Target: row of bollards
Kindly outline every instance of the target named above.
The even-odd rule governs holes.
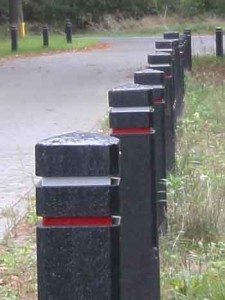
[[[13,51],[17,51],[18,49],[19,43],[18,28],[16,25],[12,25],[10,26],[11,38],[11,50]],[[72,24],[70,20],[66,20],[65,27],[65,34],[67,43],[72,43]],[[49,47],[49,27],[46,23],[42,28],[43,46],[44,47]]]
[[[184,31],[184,35],[180,37],[180,41],[181,40],[185,41],[185,47],[187,47],[187,56],[185,56],[183,63],[184,63],[184,67],[186,67],[186,69],[191,70],[192,65],[188,65],[191,61],[191,53],[190,49],[191,35],[191,31],[188,29]],[[215,32],[216,38],[216,56],[221,57],[223,57],[223,31],[221,27],[217,27]],[[18,29],[16,25],[12,25],[10,26],[11,38],[11,50],[13,51],[17,51],[18,49]],[[67,18],[65,25],[65,31],[66,39],[67,43],[72,43],[72,25],[71,21]],[[42,28],[43,42],[43,46],[48,48],[49,44],[49,29],[48,25],[44,24]],[[169,32],[164,35],[165,40],[166,39],[175,39],[179,36],[178,35],[177,33],[171,33]]]
[[[116,300],[160,300],[160,271],[158,237],[159,232],[165,234],[167,230],[167,200],[165,180],[168,173],[174,171],[175,163],[175,131],[177,119],[181,117],[184,101],[184,70],[191,70],[191,31],[181,36],[177,33],[166,33],[163,40],[155,41],[155,53],[148,55],[148,65],[146,69],[134,73],[134,82],[124,84],[109,91],[109,97],[111,137],[94,134],[73,133],[47,139],[36,145],[36,175],[43,177],[36,189],[37,197],[37,215],[43,218],[37,229],[38,283],[38,300],[74,300],[97,300],[101,299]]]
[[[108,96],[110,111],[109,116],[111,136],[96,134],[71,133],[43,140],[36,145],[36,175],[42,178],[36,188],[37,200],[37,213],[42,219],[37,227],[38,289],[38,300],[49,300],[160,300],[160,269],[158,237],[159,233],[165,234],[167,230],[167,194],[165,182],[168,173],[175,171],[176,128],[178,119],[182,117],[185,94],[184,76],[186,71],[192,71],[192,38],[190,30],[185,30],[183,34],[173,32],[165,33],[163,39],[155,41],[155,53],[148,54],[148,66],[143,70],[135,72],[133,82],[121,85],[110,90]],[[222,55],[221,38],[220,33],[220,51]]]
[[[192,65],[191,44],[191,32],[187,31],[183,36],[176,33],[166,33],[163,39],[155,42],[155,53],[148,54],[148,65],[145,69],[134,73],[134,81],[117,87],[109,91],[108,98],[110,110],[109,121],[112,130],[111,137],[94,134],[73,133],[47,139],[36,145],[36,175],[43,177],[37,188],[37,215],[43,217],[37,229],[38,281],[38,300],[74,300],[97,300],[101,299],[114,300],[160,300],[160,271],[158,237],[159,233],[165,234],[167,230],[167,194],[165,181],[169,172],[174,172],[176,140],[175,133],[177,119],[181,117],[184,103],[184,70],[191,70]]]

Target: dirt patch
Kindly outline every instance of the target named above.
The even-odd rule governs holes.
[[[35,225],[28,224],[26,220],[22,220],[14,229],[13,232],[9,233],[6,237],[4,241],[0,245],[0,299],[10,300],[13,299],[28,300],[32,300],[37,299],[36,284],[36,258]]]
[[[39,53],[23,54],[17,54],[13,56],[3,57],[5,58],[0,58],[0,62],[10,61],[12,60],[19,59],[23,59],[39,57],[46,56],[52,56],[58,54],[65,53],[69,53],[88,52],[102,50],[107,50],[111,48],[111,44],[107,43],[102,43],[92,46],[90,46],[78,49],[70,49],[51,51],[43,52]]]

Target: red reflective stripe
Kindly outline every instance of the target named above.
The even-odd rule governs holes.
[[[111,226],[112,224],[112,217],[58,217],[52,218],[43,218],[43,226],[99,226]]]
[[[153,133],[153,129],[151,128],[129,128],[127,129],[112,129],[112,133],[117,135],[122,134],[148,134]]]
[[[163,98],[162,97],[158,97],[154,99],[154,104],[163,104],[164,102]]]
[[[166,74],[165,79],[172,79],[172,75],[167,75]]]

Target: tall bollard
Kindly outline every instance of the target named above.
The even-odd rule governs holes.
[[[183,75],[180,53],[179,48],[179,40],[163,40],[161,41],[156,41],[156,43],[155,43],[157,51],[163,52],[172,53],[173,62],[172,64],[173,70],[173,74],[175,97],[175,104],[174,102],[175,110],[175,115],[176,119],[181,116],[182,109],[183,103],[183,86],[184,86],[183,82],[184,78],[182,77]]]
[[[66,21],[65,28],[66,37],[67,43],[72,43],[72,25],[71,21],[67,19]]]
[[[95,300],[104,299],[115,300],[120,299],[119,250],[119,228],[120,218],[113,216],[118,215],[119,207],[119,188],[117,179],[119,168],[118,161],[119,153],[118,149],[119,143],[118,139],[112,137],[96,134],[71,133],[47,139],[42,141],[36,145],[36,174],[42,178],[36,189],[37,199],[37,215],[44,218],[37,227],[37,253],[38,275],[38,300],[72,300],[76,299]]]
[[[148,85],[152,87],[154,98],[153,97],[154,118],[155,140],[155,161],[156,185],[157,199],[156,197],[157,205],[157,226],[159,231],[163,233],[166,231],[167,225],[166,217],[167,205],[166,187],[165,183],[166,175],[166,144],[165,121],[165,103],[164,74],[163,72],[150,69],[139,71],[134,73],[134,82],[140,84],[144,85]]]
[[[11,38],[11,50],[13,51],[17,51],[18,49],[18,29],[16,25],[12,25],[10,26]]]
[[[151,88],[133,84],[128,84],[109,91],[109,106],[111,107],[110,118],[110,126],[112,129],[112,134],[120,139],[121,149],[121,194],[121,205],[120,209],[122,218],[121,229],[121,298],[124,300],[160,300],[160,294],[159,263],[158,250],[157,216],[156,207],[155,174],[154,129],[152,129],[153,115],[151,104],[153,100]]]
[[[166,173],[173,171],[175,164],[175,152],[176,146],[175,127],[174,104],[174,91],[173,80],[172,63],[172,59],[171,54],[167,53],[162,53],[158,52],[153,54],[148,55],[149,68],[155,69],[161,71],[165,72],[165,131],[165,142],[166,164]],[[160,178],[163,178],[163,172]]]
[[[216,30],[216,56],[219,57],[223,57],[224,53],[223,55],[223,31],[221,27],[217,27]]]
[[[179,33],[177,32],[168,32],[164,33],[164,39],[171,40],[178,40],[178,44],[180,55],[180,70],[181,74],[180,76],[181,82],[180,80],[181,88],[181,97],[183,100],[184,96],[184,73],[185,61],[184,63],[186,52],[186,36],[179,35]],[[181,103],[182,105],[182,100]]]
[[[182,52],[183,56],[182,54],[183,62],[183,68],[184,70],[188,70],[188,54],[187,49],[188,51],[187,44],[187,39],[185,34],[181,34],[183,35],[180,35],[179,42],[179,46],[180,52]]]
[[[184,32],[185,37],[186,35],[187,45],[187,55],[186,53],[187,57],[186,59],[187,61],[187,70],[190,71],[192,70],[192,41],[191,30],[189,29],[185,29]]]
[[[43,37],[43,47],[48,47],[49,45],[49,28],[47,24],[45,26],[44,24],[42,29]]]

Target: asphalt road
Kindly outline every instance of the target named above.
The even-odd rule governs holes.
[[[34,186],[35,177],[34,164],[34,146],[37,141],[51,136],[74,131],[98,131],[103,117],[107,112],[107,91],[117,85],[132,81],[134,72],[145,67],[147,54],[154,52],[154,42],[157,38],[105,38],[101,41],[111,44],[110,49],[87,52],[67,53],[31,58],[0,61],[0,174],[0,240],[6,229],[10,226],[10,222],[15,222],[16,217],[24,213],[26,204],[22,199],[29,198],[32,193],[28,193]],[[207,37],[195,37],[193,41],[193,53],[209,53],[213,51],[213,38]]]

